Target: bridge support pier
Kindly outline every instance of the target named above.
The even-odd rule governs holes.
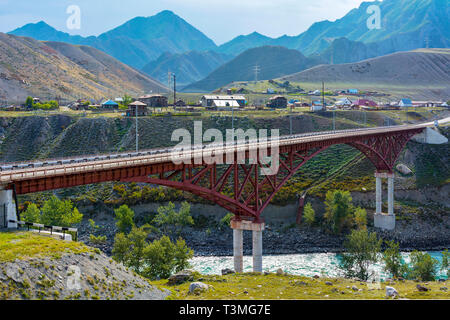
[[[0,228],[4,228],[13,229],[17,228],[17,223],[10,223],[9,220],[17,221],[17,217],[16,206],[14,201],[13,190],[8,190],[0,189]]]
[[[394,200],[394,173],[376,172],[375,176],[376,178],[376,211],[374,217],[374,226],[381,229],[388,230],[394,230],[395,228]],[[382,212],[382,178],[388,178],[388,213],[386,214]]]
[[[256,222],[245,220],[239,220],[231,219],[231,227],[233,230],[233,242],[234,262],[235,272],[239,273],[243,273],[243,231],[245,230],[252,231],[253,246],[252,250],[253,256],[253,271],[261,273],[263,271],[262,266],[262,258],[263,248],[262,233],[264,230],[265,226],[264,222]]]

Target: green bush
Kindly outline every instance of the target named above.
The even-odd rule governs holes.
[[[308,202],[304,208],[303,218],[306,223],[311,226],[314,224],[315,220],[315,212],[311,204],[309,203]]]
[[[40,221],[40,211],[35,203],[31,203],[28,207],[26,211],[21,214],[21,220],[30,223],[39,223]]]
[[[342,254],[342,258],[340,261],[339,267],[345,272],[345,276],[351,278],[357,278],[361,280],[367,280],[369,277],[368,269],[371,263],[375,263],[379,260],[379,256],[381,249],[382,239],[378,240],[375,232],[369,234],[367,230],[360,229],[362,230],[353,230],[345,242],[344,245],[346,252]]]
[[[443,259],[441,267],[441,271],[444,271],[449,279],[450,277],[450,272],[449,261],[450,255],[448,249],[443,252],[442,251]]]
[[[228,227],[229,229],[231,221],[234,216],[234,214],[232,213],[228,213],[220,220],[219,225],[219,229],[224,229]]]
[[[425,252],[413,251],[411,254],[411,268],[410,277],[417,280],[426,281],[434,281],[436,277],[437,273],[438,265],[439,263],[437,259],[432,258],[430,254]]]
[[[92,234],[90,234],[89,241],[93,244],[99,245],[102,244],[106,243],[107,239],[107,237],[105,236],[96,236]]]
[[[158,213],[153,220],[153,223],[159,227],[162,228],[164,233],[168,234],[170,229],[174,229],[178,234],[184,225],[185,226],[193,225],[194,221],[190,213],[190,204],[186,202],[183,202],[178,212],[175,210],[175,206],[171,201],[167,206],[163,206],[159,207],[157,211]]]
[[[113,258],[117,261],[121,262],[125,265],[141,275],[150,279],[163,278],[168,278],[172,273],[177,272],[189,267],[188,260],[193,257],[193,251],[187,247],[184,240],[180,239],[173,243],[169,237],[165,236],[148,244],[146,241],[148,234],[145,227],[139,228],[133,227],[132,231],[127,235],[120,233],[116,235],[113,250]]]
[[[358,229],[366,229],[367,227],[367,213],[365,209],[359,207],[355,209],[354,214],[354,222]]]
[[[393,240],[391,241],[386,241],[387,247],[384,251],[382,259],[383,259],[385,266],[384,268],[386,272],[388,272],[395,278],[406,277],[409,271],[407,265],[403,259],[400,253],[399,244]]]
[[[331,230],[336,234],[340,233],[345,228],[349,227],[351,223],[351,214],[353,211],[352,198],[349,191],[345,191],[339,190],[331,191],[327,191],[325,203],[326,207],[326,211],[324,216]]]
[[[75,224],[81,222],[83,216],[73,204],[70,200],[63,201],[58,199],[56,196],[52,196],[49,200],[45,202],[41,210],[40,223],[48,225],[58,226],[65,227],[70,227]]]
[[[130,209],[127,205],[123,205],[117,209],[114,210],[115,214],[116,221],[116,225],[120,233],[121,232],[126,233],[130,232],[130,231],[134,225],[134,211]]]

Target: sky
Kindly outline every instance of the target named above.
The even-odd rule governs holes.
[[[251,33],[255,31],[271,37],[278,37],[284,35],[297,35],[303,32],[315,22],[326,20],[333,21],[342,17],[352,9],[357,7],[364,1],[358,0],[128,0],[124,1],[114,0],[0,0],[0,32],[9,32],[28,23],[34,23],[42,20],[61,31],[84,36],[97,35],[114,28],[137,16],[152,16],[163,10],[171,10],[201,31],[219,45],[230,40],[239,35]],[[77,5],[80,10],[80,29],[68,29],[67,21],[71,15],[67,13],[68,6]]]

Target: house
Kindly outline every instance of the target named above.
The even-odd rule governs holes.
[[[35,104],[40,103],[40,99],[36,97],[34,97],[33,100],[33,104]]]
[[[358,89],[348,89],[347,92],[349,94],[358,94],[359,90],[358,92]]]
[[[268,88],[266,92],[268,93],[266,94],[274,94],[275,92],[275,90],[271,88]]]
[[[137,100],[145,104],[149,107],[154,108],[164,108],[168,107],[168,98],[165,96],[157,94],[153,95],[145,95],[138,98]]]
[[[317,90],[309,92],[309,95],[315,95],[316,96],[321,95],[321,91],[320,90]]]
[[[335,104],[335,106],[340,108],[349,107],[353,105],[353,103],[350,99],[346,98],[342,98],[338,100]]]
[[[123,103],[123,98],[119,97],[117,97],[117,99],[116,97],[114,101],[120,104],[121,103]]]
[[[103,103],[102,104],[102,108],[104,109],[117,110],[119,108],[119,104],[114,101],[110,100],[107,101]]]
[[[362,107],[362,106],[369,107],[377,107],[378,105],[377,103],[371,100],[365,99],[358,99],[354,104],[354,105]]]
[[[323,111],[324,108],[322,102],[320,101],[313,101],[311,105],[311,109],[309,109],[313,112]]]
[[[186,104],[183,100],[180,99],[176,101],[175,106],[179,107],[183,107],[187,105]]]
[[[244,96],[238,95],[237,96],[231,95],[206,95],[202,97],[200,101],[203,107],[207,108],[228,107],[240,107],[245,106],[246,102],[246,100]]]
[[[397,104],[401,107],[413,107],[413,105],[411,99],[401,99],[399,103]]]
[[[129,104],[126,113],[127,117],[136,117],[136,113],[137,111],[137,116],[144,116],[148,115],[148,109],[146,104],[139,101],[135,101],[135,102]]]
[[[275,96],[271,98],[270,99],[266,106],[269,108],[287,108],[287,100],[285,97],[281,96]]]
[[[444,102],[440,101],[412,101],[412,105],[415,107],[429,107],[433,108],[434,107],[438,107],[443,106]]]

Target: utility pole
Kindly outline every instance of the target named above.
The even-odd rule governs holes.
[[[260,69],[259,65],[255,65],[254,69],[255,75],[255,81],[258,82],[258,75],[260,71]]]
[[[135,109],[136,125],[135,124],[136,128],[136,151],[137,153],[139,149],[139,145],[138,144],[139,142],[138,138],[139,140],[138,125],[138,107],[136,104]]]
[[[177,75],[173,74],[174,88],[174,106],[175,108],[176,100],[176,76]]]

